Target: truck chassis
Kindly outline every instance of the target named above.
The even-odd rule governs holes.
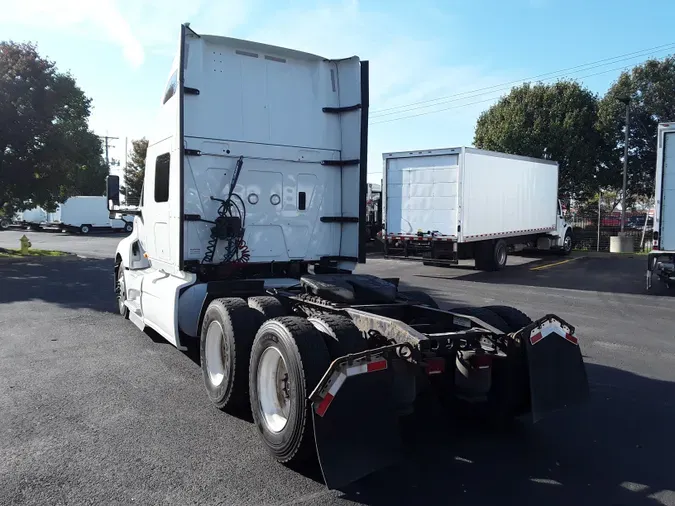
[[[493,422],[502,423],[526,414],[536,422],[548,413],[587,400],[588,382],[574,327],[552,313],[534,321],[516,309],[507,306],[463,307],[443,311],[427,293],[398,291],[398,279],[382,279],[367,275],[331,273],[300,276],[297,284],[281,289],[266,289],[264,280],[237,280],[212,282],[201,307],[199,344],[202,373],[208,397],[219,409],[250,409],[260,437],[277,461],[289,464],[318,458],[327,487],[337,489],[401,458],[402,443],[399,420],[414,413],[418,395],[429,390],[443,403],[458,402],[475,406]],[[116,285],[121,315],[129,316],[119,281]],[[124,266],[116,265],[116,278],[123,280]]]

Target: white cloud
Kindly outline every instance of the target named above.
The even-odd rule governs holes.
[[[68,30],[81,32],[89,38],[108,40],[120,46],[126,59],[135,68],[141,65],[144,60],[144,49],[136,36],[130,24],[113,0],[54,0],[50,1],[38,0],[23,0],[19,2],[13,2],[4,8],[3,21],[46,29]]]
[[[424,25],[416,26],[407,19],[384,12],[374,12],[363,9],[356,0],[346,0],[312,10],[291,10],[275,13],[273,17],[249,29],[245,35],[252,40],[301,50],[331,58],[338,58],[356,55],[370,61],[370,80],[371,124],[369,132],[369,181],[378,183],[381,176],[381,156],[383,152],[464,145],[471,144],[476,117],[499,96],[499,92],[450,98],[451,102],[410,112],[383,116],[376,114],[380,110],[489,87],[513,80],[513,76],[498,75],[477,65],[452,65],[453,46],[458,46],[449,29],[440,33],[429,33]],[[375,124],[380,121],[438,110],[452,108],[445,111],[392,122]],[[450,27],[453,20],[444,15],[443,23]]]

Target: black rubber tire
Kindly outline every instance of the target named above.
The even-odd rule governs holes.
[[[449,309],[450,312],[472,316],[478,318],[487,324],[492,326],[502,332],[506,333],[510,332],[510,327],[499,315],[487,308],[479,307],[459,307]]]
[[[358,327],[347,317],[340,315],[323,315],[314,317],[307,318],[321,334],[323,338],[330,355],[331,361],[350,353],[355,353],[367,350],[367,343]]]
[[[120,279],[124,272],[124,265],[120,262],[117,267],[116,276],[116,296],[118,307],[118,313],[126,319],[129,319],[129,309],[119,302],[121,298],[123,303],[125,296],[121,291],[120,284]]]
[[[85,224],[84,224],[79,227],[79,232],[83,235],[88,235],[91,231],[91,225]]]
[[[510,328],[510,332],[515,332],[531,324],[532,320],[531,318],[521,311],[513,307],[507,306],[496,305],[494,306],[485,306],[484,309],[490,310],[501,318]]]
[[[131,233],[133,230],[133,223],[125,223],[124,230],[127,233]]]
[[[288,316],[266,321],[259,329],[253,344],[249,369],[250,403],[254,422],[265,445],[274,458],[281,463],[294,464],[308,460],[315,456],[315,450],[312,421],[312,404],[308,397],[329,367],[330,363],[329,353],[320,334],[307,319],[296,316]],[[268,429],[261,410],[257,386],[259,362],[264,351],[273,346],[279,350],[285,362],[291,387],[291,404],[287,424],[278,432],[273,432]]]
[[[242,298],[220,298],[212,301],[207,308],[204,316],[200,334],[200,357],[203,380],[209,398],[214,405],[220,409],[244,407],[248,401],[248,370],[251,347],[257,331],[261,323],[258,314],[246,304]],[[207,334],[209,327],[213,322],[217,322],[222,328],[224,344],[226,345],[225,353],[228,360],[225,372],[225,377],[220,385],[216,386],[210,381],[207,366],[206,350]]]
[[[272,296],[255,296],[247,298],[248,306],[260,313],[263,317],[262,321],[287,315],[286,310],[280,301],[276,298]]]
[[[559,251],[561,255],[565,256],[570,255],[572,251],[573,241],[573,235],[571,229],[568,229],[565,234],[564,240],[563,241],[563,245]],[[569,242],[568,240],[569,237]]]
[[[412,291],[399,291],[398,293],[401,297],[410,301],[415,302],[432,307],[432,308],[439,309],[439,306],[435,300],[429,295],[426,292],[414,290]]]

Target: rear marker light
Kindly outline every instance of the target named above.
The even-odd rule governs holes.
[[[427,364],[427,374],[429,375],[442,374],[445,370],[445,359],[441,357],[434,358],[430,358],[426,360]]]

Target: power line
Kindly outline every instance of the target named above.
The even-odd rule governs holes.
[[[379,121],[372,122],[370,125],[374,125],[407,119],[441,112],[449,110],[478,104],[498,99],[501,95],[497,95],[485,99],[468,103],[453,106],[426,112]],[[583,76],[580,78],[585,78],[616,71],[625,70],[633,67],[633,65],[629,65],[623,67],[615,68]]]
[[[547,76],[553,76],[543,80],[549,80],[556,77],[562,77],[571,73],[583,72],[611,64],[644,56],[653,51],[662,51],[675,48],[675,43],[669,43],[650,48],[623,54],[575,66],[522,79],[445,96],[377,110],[371,112],[371,117],[379,117],[431,107],[460,99],[450,100],[446,100],[455,97],[471,98],[475,97],[478,92],[487,92],[479,94],[485,94],[489,92],[497,91],[503,87]],[[422,104],[430,104],[422,107],[412,107]],[[395,110],[395,112],[384,112]]]

